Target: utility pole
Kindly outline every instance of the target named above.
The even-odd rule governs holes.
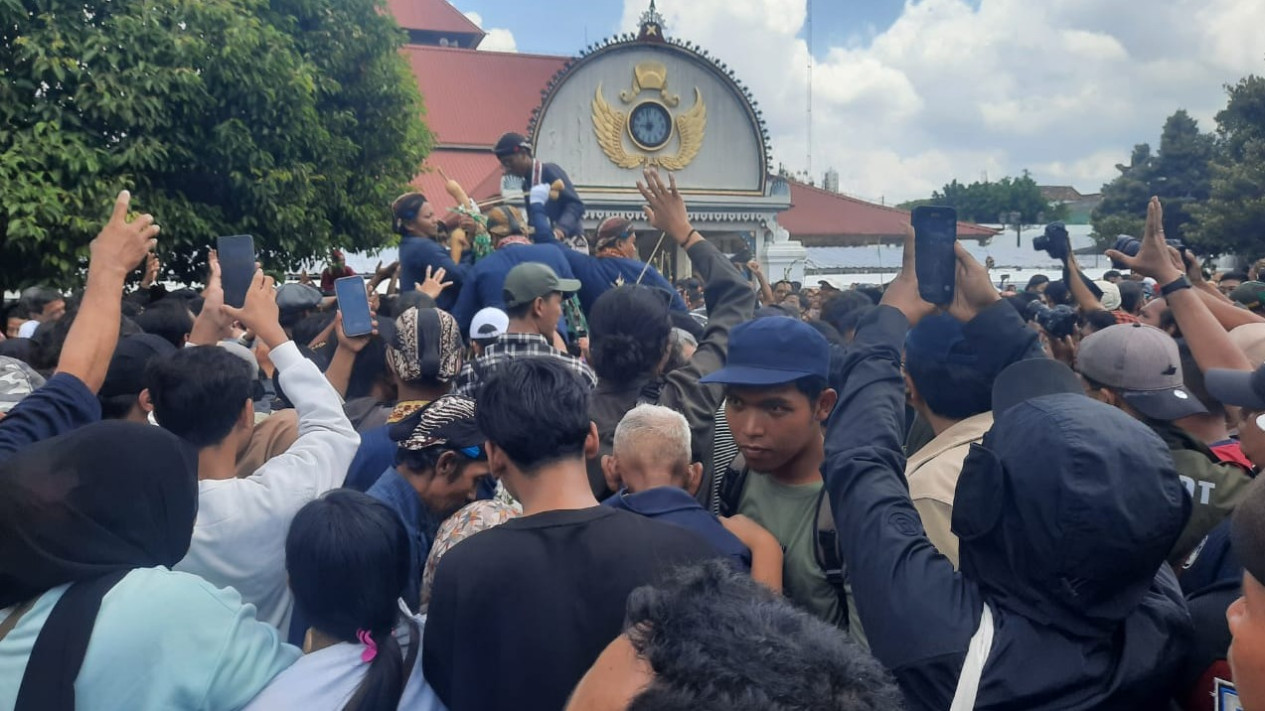
[[[812,117],[813,103],[813,65],[814,61],[813,52],[812,7],[812,0],[807,0],[807,10],[806,23],[808,56],[807,67],[807,169],[809,176],[813,175],[812,168],[813,142],[813,121]]]

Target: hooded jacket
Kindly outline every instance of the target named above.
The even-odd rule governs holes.
[[[956,493],[952,532],[961,540],[961,574],[928,542],[901,478],[905,463],[900,444],[905,403],[899,361],[907,320],[899,311],[883,305],[862,320],[845,364],[846,382],[827,436],[824,474],[857,606],[875,656],[892,671],[914,709],[948,709],[971,641],[986,603],[992,611],[996,631],[979,687],[975,709],[1163,709],[1192,631],[1175,577],[1163,561],[1182,530],[1190,505],[1165,444],[1144,425],[1116,410],[1078,394],[1046,395],[996,413],[997,423],[967,458]]]

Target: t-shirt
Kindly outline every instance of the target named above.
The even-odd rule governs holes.
[[[686,529],[609,508],[595,507],[578,510],[552,511],[519,518],[474,535],[452,548],[439,562],[431,598],[423,648],[425,676],[440,698],[451,711],[488,711],[499,708],[520,711],[558,711],[605,647],[621,633],[628,595],[639,586],[653,582],[673,568],[717,556],[710,544]]]
[[[800,485],[785,485],[766,474],[750,471],[739,503],[738,512],[750,518],[770,532],[784,548],[783,586],[785,595],[797,605],[829,623],[842,626],[846,612],[841,610],[838,591],[828,582],[815,557],[815,525],[822,482]]]
[[[75,685],[77,710],[166,711],[170,709],[239,709],[301,655],[299,649],[283,644],[274,626],[256,620],[254,606],[244,602],[233,588],[219,589],[198,577],[157,567],[132,570],[104,595]],[[33,646],[56,603],[70,586],[64,584],[41,595],[0,643],[0,709],[13,709]],[[9,612],[0,610],[0,621],[7,619]]]

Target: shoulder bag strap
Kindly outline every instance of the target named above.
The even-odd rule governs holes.
[[[971,639],[964,664],[950,709],[950,711],[971,711],[975,708],[977,696],[984,668],[990,654],[994,636],[994,622],[990,607],[985,602],[978,629]]]
[[[80,671],[103,598],[130,570],[118,570],[100,577],[75,583],[59,599],[44,624],[35,642],[26,667],[16,701],[15,711],[75,711],[75,681]]]

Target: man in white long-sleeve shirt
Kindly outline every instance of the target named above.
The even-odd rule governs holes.
[[[257,272],[242,310],[222,306],[222,294],[214,271],[200,325],[211,324],[204,340],[194,330],[198,342],[214,342],[218,326],[235,319],[254,332],[271,350],[271,359],[280,374],[281,387],[295,405],[299,418],[299,438],[285,453],[273,458],[247,479],[235,477],[237,452],[249,441],[255,420],[251,398],[255,375],[246,363],[222,348],[211,346],[190,347],[150,365],[147,378],[158,423],[199,448],[199,508],[190,550],[175,569],[198,575],[218,586],[236,588],[245,601],[256,605],[258,618],[287,631],[293,606],[285,571],[284,541],[292,518],[302,506],[329,490],[341,486],[360,439],[343,412],[339,396],[315,365],[303,357],[279,325],[272,280]]]

